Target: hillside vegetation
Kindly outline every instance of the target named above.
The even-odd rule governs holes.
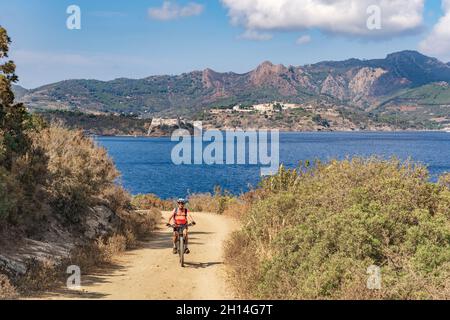
[[[100,135],[104,136],[115,135],[137,135],[142,136],[147,134],[151,123],[151,119],[139,119],[132,116],[105,114],[88,114],[80,112],[74,112],[59,110],[53,111],[41,112],[37,113],[44,118],[49,123],[61,123],[69,129],[82,130],[89,135]]]
[[[356,159],[302,165],[296,170],[287,170],[281,167],[279,174],[262,181],[260,188],[250,193],[239,207],[244,226],[242,230],[234,234],[227,246],[227,260],[231,267],[236,290],[245,298],[274,299],[450,299],[450,188],[448,176],[443,176],[439,184],[429,183],[427,168],[408,162],[402,163],[396,160]],[[367,286],[368,268],[373,265],[381,268],[381,290],[369,290]]]

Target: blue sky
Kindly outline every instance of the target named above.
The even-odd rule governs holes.
[[[450,61],[449,47],[434,48],[434,43],[443,41],[443,36],[436,27],[439,23],[445,26],[444,19],[449,12],[440,0],[412,0],[418,5],[412,7],[399,18],[398,8],[382,8],[387,21],[402,21],[384,28],[382,33],[375,37],[356,28],[360,26],[360,16],[339,17],[340,11],[328,18],[330,7],[312,6],[310,14],[300,6],[306,3],[334,2],[322,0],[185,0],[170,1],[163,7],[163,0],[133,1],[82,0],[0,0],[0,25],[6,27],[13,41],[11,56],[16,62],[21,85],[29,88],[66,79],[81,78],[108,80],[120,77],[139,78],[157,74],[175,74],[208,68],[218,71],[247,72],[266,60],[287,65],[301,65],[326,60],[340,60],[350,58],[381,58],[392,52],[408,49],[425,51],[446,61]],[[81,8],[81,30],[66,29],[67,7],[74,4]],[[426,7],[419,12],[423,21],[417,23],[407,18],[417,11],[423,1]],[[270,1],[282,1],[291,12],[283,12],[272,6]],[[342,3],[355,0],[335,0]]]

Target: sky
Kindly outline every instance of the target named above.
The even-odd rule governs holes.
[[[264,61],[296,66],[327,60],[364,59],[383,58],[390,53],[403,50],[417,50],[446,62],[450,61],[450,0],[185,0],[135,0],[131,1],[89,0],[0,0],[0,25],[6,28],[13,41],[10,56],[16,63],[21,86],[32,88],[67,79],[88,79],[109,80],[122,77],[131,78],[143,78],[151,75],[176,74],[209,68],[221,72],[246,73]],[[73,19],[73,11],[67,11],[72,4],[80,8],[80,19]],[[80,21],[80,29],[67,28],[68,19],[72,27]]]

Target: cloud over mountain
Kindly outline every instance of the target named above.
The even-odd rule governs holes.
[[[300,0],[222,0],[223,4],[227,7],[232,24],[242,26],[250,30],[302,30],[316,28],[326,32],[349,36],[368,37],[389,37],[413,31],[422,26],[425,0]],[[367,26],[367,21],[369,17],[368,8],[373,5],[379,6],[381,14],[381,30],[370,30]]]
[[[450,59],[450,0],[442,0],[443,11],[446,13],[440,19],[431,32],[420,44],[420,48],[424,53],[435,55],[443,59]]]

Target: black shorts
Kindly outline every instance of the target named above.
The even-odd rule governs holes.
[[[176,227],[172,229],[174,230],[172,231],[177,232],[177,229],[179,228]],[[188,230],[188,227],[184,228],[187,230]]]

